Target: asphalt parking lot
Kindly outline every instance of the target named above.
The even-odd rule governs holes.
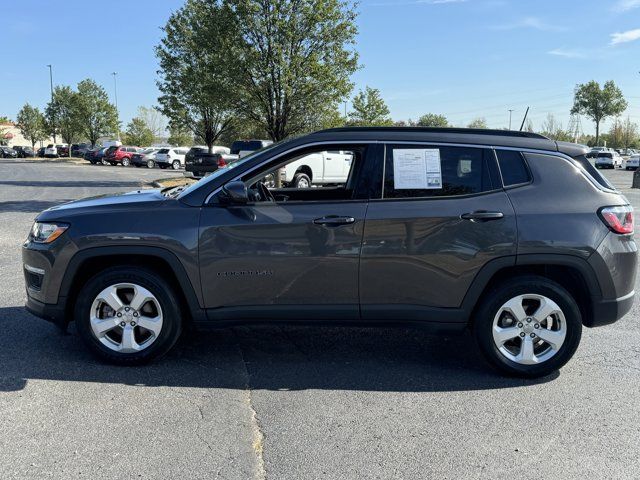
[[[0,478],[180,478],[269,479],[452,478],[531,479],[636,478],[640,477],[640,305],[614,325],[585,331],[576,357],[558,374],[536,381],[501,378],[486,366],[469,335],[441,338],[413,330],[255,327],[219,330],[185,337],[164,360],[143,368],[119,368],[101,364],[88,354],[72,327],[67,335],[23,310],[25,298],[19,250],[37,212],[61,202],[90,195],[132,190],[157,177],[176,175],[158,170],[0,160],[0,449]],[[632,172],[607,170],[606,174],[628,197],[640,211],[640,190],[630,190]]]

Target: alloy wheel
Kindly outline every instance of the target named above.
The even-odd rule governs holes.
[[[93,335],[101,344],[118,353],[134,353],[144,350],[156,341],[162,329],[163,323],[163,314],[160,304],[155,295],[145,288],[139,285],[131,283],[119,283],[110,286],[101,291],[93,301],[90,312],[90,325]]]
[[[150,169],[154,168],[155,164],[156,163],[152,160],[148,160],[147,163],[147,167]]]
[[[531,365],[543,363],[558,353],[564,342],[567,334],[567,322],[564,314],[556,302],[545,296],[536,294],[523,294],[515,297],[506,302],[498,311],[494,318],[492,329],[494,343],[500,353],[509,360],[524,365]]]

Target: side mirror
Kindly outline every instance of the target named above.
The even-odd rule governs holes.
[[[230,203],[237,204],[247,204],[249,200],[248,191],[247,187],[243,182],[239,181],[233,181],[224,185],[222,189]]]

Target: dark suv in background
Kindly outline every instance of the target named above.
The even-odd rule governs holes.
[[[411,325],[443,332],[471,329],[486,359],[504,373],[532,377],[545,375],[565,365],[579,346],[582,328],[609,324],[627,314],[633,302],[638,250],[633,237],[633,212],[628,202],[585,158],[586,148],[523,132],[456,129],[400,128],[346,128],[323,131],[273,145],[237,161],[233,168],[221,168],[191,186],[91,198],[57,206],[40,213],[22,250],[29,311],[64,326],[73,319],[84,342],[101,358],[121,364],[140,364],[169,351],[186,324],[198,327],[264,322]],[[333,151],[344,152],[339,163],[324,167],[337,179],[332,185],[296,189],[268,187],[286,167],[295,168],[300,158]]]

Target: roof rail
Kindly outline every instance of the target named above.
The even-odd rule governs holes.
[[[377,127],[341,127],[322,130],[314,133],[339,132],[374,132],[378,131],[383,132],[409,132],[440,133],[463,134],[482,135],[503,136],[525,138],[548,139],[548,137],[535,133],[523,131],[508,130],[490,129],[459,128],[441,127]]]

